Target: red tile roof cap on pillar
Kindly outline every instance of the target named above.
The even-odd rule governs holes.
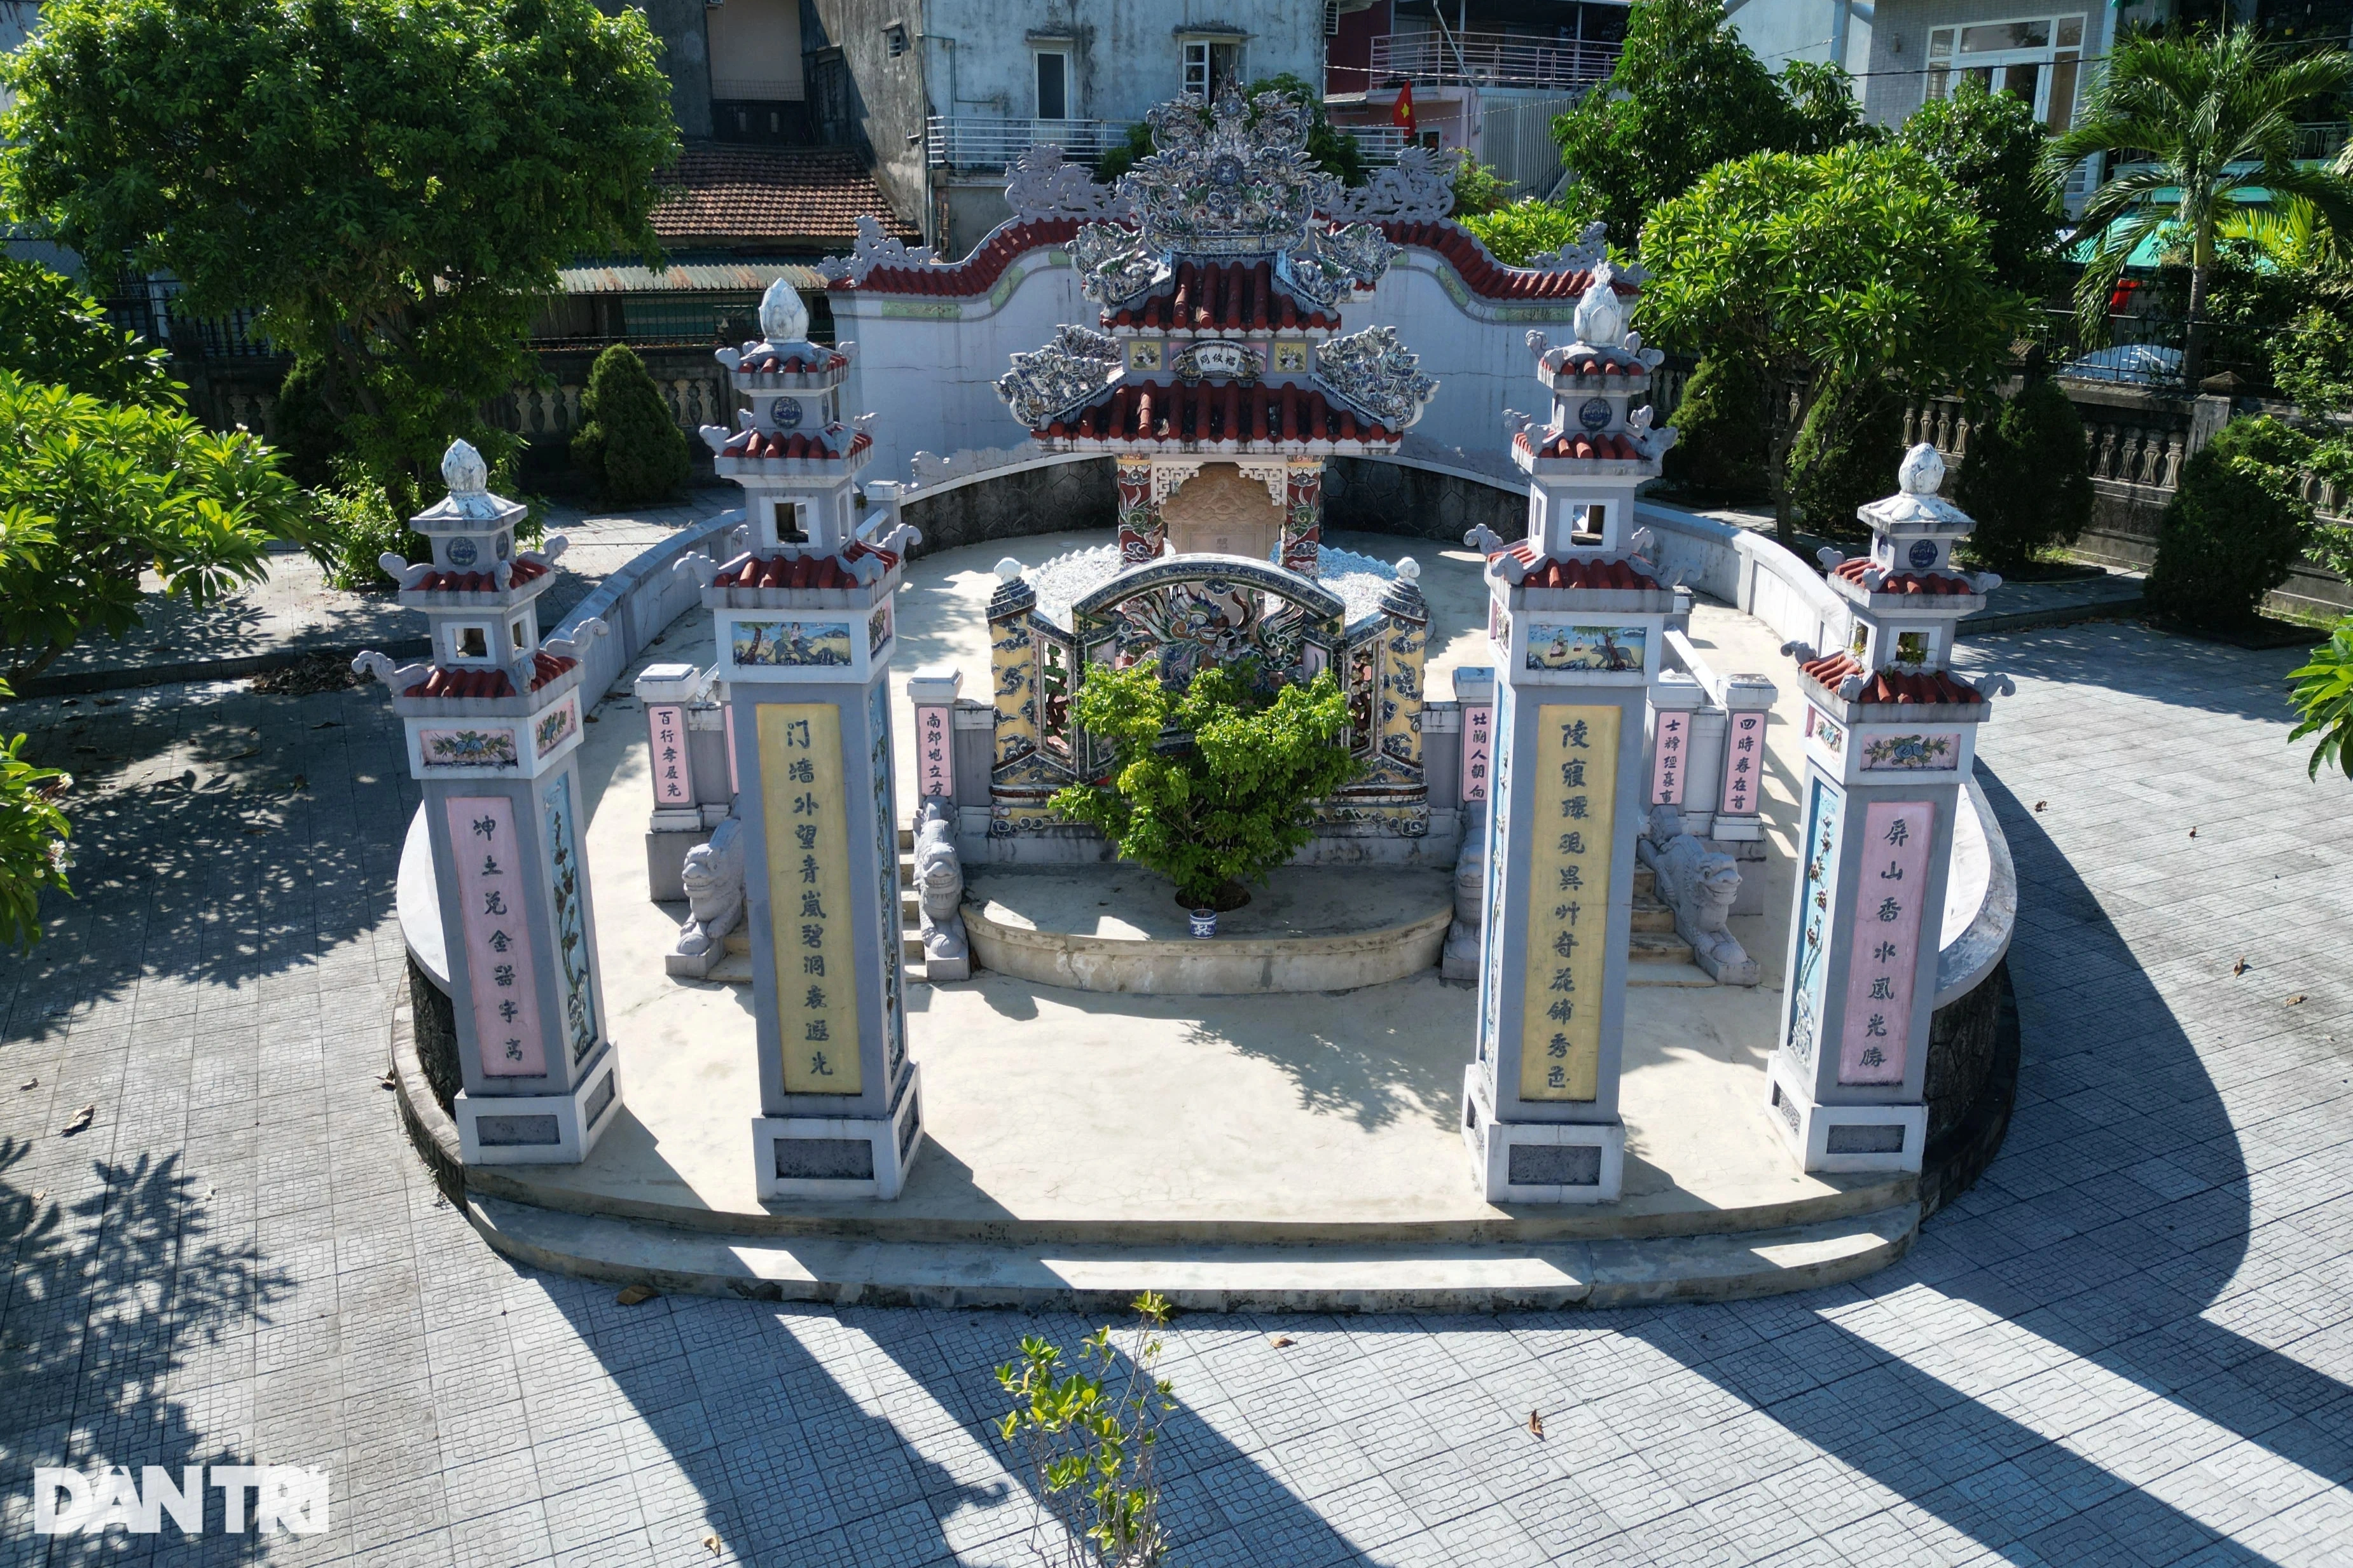
[[[724,564],[712,580],[714,588],[847,589],[865,586],[849,568],[850,562],[869,558],[878,561],[886,573],[899,564],[899,555],[854,541],[837,553],[782,552],[766,557],[746,554]]]
[[[1525,430],[1514,435],[1514,446],[1537,458],[1556,459],[1630,461],[1643,459],[1645,455],[1629,436],[1619,434],[1590,435],[1582,431],[1560,433],[1537,447]]]
[[[1978,591],[1970,582],[1957,577],[1934,574],[1906,573],[1884,574],[1876,589],[1868,591],[1883,594],[1945,595],[1974,595]],[[1873,564],[1866,556],[1848,559],[1833,569],[1832,575],[1863,588],[1863,575]]]
[[[1169,279],[1144,297],[1101,316],[1104,326],[1224,331],[1230,333],[1311,329],[1337,330],[1341,318],[1293,295],[1275,274],[1270,258],[1246,261],[1179,261]]]
[[[1800,665],[1805,676],[1834,693],[1847,678],[1858,675],[1865,679],[1861,692],[1849,700],[1859,704],[1976,704],[1986,700],[1981,694],[1944,669],[1910,674],[1898,671],[1867,671],[1848,653],[1839,652]]]
[[[1532,543],[1524,540],[1489,557],[1490,561],[1507,555],[1529,569],[1517,586],[1525,588],[1605,590],[1652,590],[1659,585],[1656,579],[1626,561],[1581,558],[1559,559],[1536,557]]]
[[[423,683],[410,687],[403,695],[406,697],[479,699],[506,698],[514,695],[512,682],[504,668],[448,669],[435,666]],[[543,652],[534,654],[534,675],[530,689],[535,691],[578,663],[575,658],[553,656]]]
[[[662,194],[649,219],[656,235],[668,244],[762,242],[771,244],[797,242],[806,246],[846,246],[855,241],[860,216],[876,215],[889,235],[904,240],[917,237],[917,231],[894,216],[860,155],[849,149],[824,147],[785,148],[703,143],[687,147],[677,163],[655,176]]]
[[[499,592],[494,573],[486,572],[459,573],[438,571],[426,574],[408,592]],[[546,574],[547,567],[519,557],[512,564],[508,586],[520,586]]]
[[[853,434],[839,452],[830,449],[818,436],[797,432],[788,436],[765,436],[754,427],[737,432],[717,450],[720,457],[754,458],[787,458],[809,460],[845,460],[871,447],[871,436],[861,430]],[[827,434],[840,434],[839,426]]]

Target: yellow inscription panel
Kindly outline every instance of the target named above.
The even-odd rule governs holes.
[[[760,704],[756,710],[785,1090],[793,1093],[854,1095],[861,1090],[857,990],[839,709],[830,704]]]
[[[1544,704],[1525,756],[1535,772],[1535,785],[1528,797],[1531,874],[1520,1098],[1529,1100],[1591,1100],[1597,1094],[1620,718],[1620,707]]]

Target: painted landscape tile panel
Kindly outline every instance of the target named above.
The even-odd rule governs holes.
[[[1531,622],[1527,632],[1526,668],[1531,670],[1577,670],[1637,673],[1646,667],[1647,628]]]
[[[837,621],[775,620],[738,620],[732,624],[731,656],[739,667],[799,668],[847,668],[854,663],[850,625]]]

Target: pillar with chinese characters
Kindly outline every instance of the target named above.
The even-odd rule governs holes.
[[[1873,533],[1870,553],[1847,561],[1825,550],[1829,585],[1852,607],[1850,647],[1823,654],[1792,644],[1803,674],[1805,777],[1799,809],[1799,869],[1779,1037],[1768,1065],[1768,1110],[1804,1169],[1814,1171],[1920,1170],[1926,1133],[1925,1084],[1953,827],[1996,677],[1973,687],[1948,670],[1957,622],[1981,605],[1998,577],[1956,572],[1950,555],[1972,521],[1937,495],[1944,467],[1933,447],[1921,444],[1904,458],[1897,494],[1858,509]]]
[[[1636,486],[1654,475],[1673,432],[1651,429],[1647,409],[1629,415],[1629,400],[1646,393],[1658,357],[1630,332],[1610,268],[1594,267],[1576,313],[1577,342],[1552,349],[1532,332],[1539,378],[1552,393],[1552,422],[1517,433],[1514,455],[1531,482],[1529,538],[1506,550],[1483,529],[1472,537],[1490,551],[1487,574],[1498,670],[1481,950],[1478,1056],[1467,1070],[1462,1131],[1485,1194],[1493,1202],[1611,1202],[1621,1190],[1624,1137],[1618,1104],[1637,837],[1650,784],[1644,722],[1668,620],[1686,601],[1641,556],[1631,521]]]
[[[652,803],[645,840],[649,897],[657,902],[683,900],[682,866],[688,852],[709,840],[712,830],[729,815],[733,794],[720,704],[712,699],[710,674],[690,663],[659,663],[644,668],[632,686],[646,715]]]
[[[680,564],[698,576],[716,626],[716,677],[726,683],[745,854],[745,928],[752,962],[762,1114],[753,1122],[755,1187],[761,1198],[896,1198],[922,1140],[919,1071],[908,1056],[901,963],[902,916],[888,674],[896,644],[893,597],[902,580],[900,552],[912,529],[870,543],[859,531],[853,482],[872,451],[869,436],[828,417],[853,345],[826,350],[806,340],[807,313],[781,279],[762,303],[765,341],[719,353],[752,407],[735,432],[706,426],[718,473],[745,488],[749,549],[720,566],[692,556]]]
[[[423,797],[456,1020],[461,1087],[452,1109],[467,1164],[578,1163],[617,1118],[621,1096],[602,992],[585,840],[587,807],[574,759],[582,737],[580,650],[607,628],[590,618],[570,638],[540,641],[535,603],[565,542],[551,538],[542,552],[517,551],[513,533],[526,509],[488,490],[484,461],[468,443],[457,441],[442,461],[449,495],[411,521],[432,543],[432,560],[412,566],[387,553],[380,563],[399,581],[401,604],[426,613],[432,637],[428,662],[397,668],[383,654],[363,653],[353,664],[388,685]]]

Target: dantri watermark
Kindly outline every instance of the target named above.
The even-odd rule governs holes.
[[[70,1468],[37,1467],[34,1471],[34,1531],[43,1535],[97,1534],[118,1526],[133,1534],[158,1534],[166,1517],[185,1535],[206,1532],[207,1489],[222,1493],[222,1529],[232,1533],[258,1532],[319,1533],[330,1528],[329,1472],[324,1467],[182,1466],[176,1473],[164,1467],[145,1466],[135,1479],[130,1468],[118,1466],[90,1476]]]

